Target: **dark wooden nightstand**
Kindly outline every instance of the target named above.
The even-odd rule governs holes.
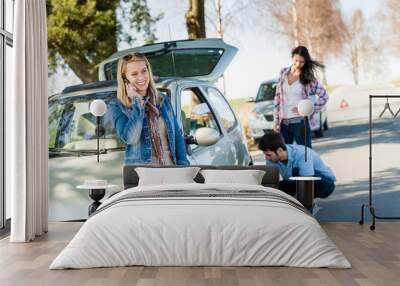
[[[321,180],[321,178],[319,177],[305,177],[297,176],[295,177],[291,177],[288,179],[295,181],[296,181],[296,199],[304,205],[304,207],[308,209],[308,210],[312,210],[314,203],[314,181]]]

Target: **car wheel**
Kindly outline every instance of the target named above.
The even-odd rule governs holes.
[[[328,120],[326,119],[323,125],[323,129],[326,130],[328,130],[329,129],[328,124]]]

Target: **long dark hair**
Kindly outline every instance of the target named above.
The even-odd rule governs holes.
[[[303,67],[301,69],[300,78],[300,82],[304,85],[306,85],[315,80],[316,80],[315,72],[319,69],[322,71],[324,70],[325,66],[324,64],[318,61],[312,59],[309,53],[307,48],[304,46],[298,46],[292,50],[292,58],[294,55],[298,55],[304,58],[305,62]]]

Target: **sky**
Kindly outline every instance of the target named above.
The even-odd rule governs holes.
[[[233,19],[224,37],[224,41],[240,49],[225,72],[226,92],[226,98],[254,97],[261,82],[278,76],[280,69],[291,64],[290,53],[291,47],[287,40],[281,36],[266,32],[264,27],[258,20],[255,15],[243,9]],[[156,24],[156,35],[159,41],[178,40],[187,38],[184,15],[187,9],[187,0],[147,0],[152,16],[164,12],[164,18]],[[339,4],[344,16],[349,18],[355,9],[361,9],[373,33],[380,26],[375,23],[376,14],[381,4],[381,0],[340,0]],[[328,83],[334,85],[352,84],[352,76],[350,70],[345,64],[343,58],[330,59],[325,62]],[[385,64],[385,77],[361,78],[361,83],[388,81],[400,78],[395,71],[400,69],[400,61],[392,56]],[[63,80],[59,81],[52,86],[53,91],[58,90],[64,85],[80,83],[78,79],[69,73],[65,76],[58,73],[57,78],[61,76]],[[207,37],[218,37],[213,25],[207,23]],[[223,7],[234,7],[234,0],[222,0]],[[214,7],[208,7],[206,11],[208,23],[213,15],[210,11]],[[122,42],[117,49],[121,50],[130,47]],[[217,85],[222,88],[221,80]],[[137,45],[142,45],[140,38]]]

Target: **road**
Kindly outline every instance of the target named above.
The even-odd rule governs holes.
[[[400,90],[390,85],[370,85],[358,87],[341,87],[334,90],[330,96],[328,106],[329,129],[321,139],[313,139],[313,147],[321,156],[324,161],[334,172],[337,178],[337,185],[335,191],[328,199],[317,199],[317,203],[320,208],[315,217],[322,221],[359,221],[361,205],[368,202],[369,177],[368,173],[369,151],[369,130],[368,126],[369,104],[369,94],[381,95],[400,95]],[[400,113],[395,120],[388,111],[379,119],[378,117],[385,105],[387,99],[378,99],[373,101],[373,185],[373,202],[376,208],[376,213],[381,216],[400,216]],[[400,99],[391,99],[389,103],[394,113],[400,109]],[[263,155],[257,151],[254,155],[255,164],[264,164]],[[349,107],[343,109],[339,108],[342,99],[348,102]]]

